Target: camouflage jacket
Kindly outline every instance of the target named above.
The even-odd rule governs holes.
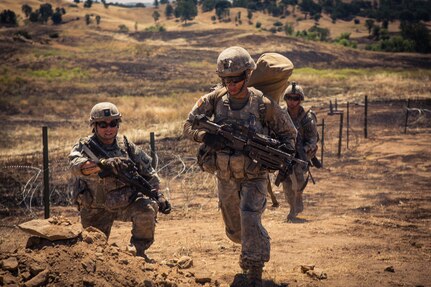
[[[81,173],[81,165],[87,161],[91,161],[90,157],[83,152],[83,144],[90,138],[97,141],[106,152],[111,157],[122,157],[129,158],[137,165],[139,173],[154,187],[158,189],[160,182],[160,180],[156,172],[151,165],[151,158],[140,148],[129,141],[129,152],[128,152],[124,142],[119,136],[112,145],[104,145],[99,142],[94,134],[92,136],[81,138],[73,147],[69,155],[69,163],[71,172],[74,178],[75,185],[74,188],[74,196],[75,200],[80,193],[89,192],[92,198],[91,207],[98,208],[104,208],[107,194],[115,190],[132,188],[113,177],[100,178],[98,174],[94,174],[86,176]]]
[[[298,131],[296,143],[296,148],[298,155],[300,159],[308,161],[315,156],[317,149],[317,144],[319,140],[319,137],[317,129],[317,122],[316,114],[311,110],[305,111],[303,107],[301,106],[297,117],[292,119],[293,122]]]
[[[183,136],[197,142],[202,142],[205,132],[192,129],[192,123],[195,115],[204,114],[219,124],[227,123],[233,121],[238,121],[242,124],[249,125],[251,124],[249,119],[253,116],[256,127],[256,131],[268,134],[270,131],[275,133],[282,142],[294,150],[297,131],[289,115],[283,111],[279,105],[266,97],[259,91],[252,88],[248,88],[250,98],[246,106],[240,110],[234,111],[229,108],[229,98],[224,87],[211,92],[205,95],[199,99],[193,108],[184,124]]]

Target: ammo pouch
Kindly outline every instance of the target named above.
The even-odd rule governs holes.
[[[197,157],[197,162],[200,167],[202,171],[208,172],[213,174],[216,172],[217,168],[216,166],[215,151],[209,147],[205,144],[201,144],[198,150]]]
[[[106,196],[105,204],[105,208],[113,211],[127,207],[127,206],[133,202],[134,198],[134,196],[136,193],[133,188],[132,188],[128,186],[122,188],[116,189],[108,192]]]
[[[74,178],[73,188],[72,199],[74,204],[77,204],[78,208],[80,211],[82,207],[86,208],[90,208],[93,202],[93,197],[90,190],[88,188],[86,182],[78,178]]]

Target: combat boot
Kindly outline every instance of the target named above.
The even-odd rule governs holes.
[[[247,274],[248,285],[246,286],[253,287],[262,287],[263,285],[262,278],[262,274],[263,268],[260,266],[253,266],[248,269]]]

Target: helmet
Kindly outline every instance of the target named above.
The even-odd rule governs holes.
[[[300,100],[303,101],[304,99],[304,92],[301,86],[296,83],[297,82],[292,82],[287,88],[284,94],[284,100],[286,100],[286,97],[289,95],[298,95],[300,96]]]
[[[97,103],[92,109],[90,113],[90,125],[92,125],[97,122],[107,120],[121,119],[121,114],[118,109],[115,105],[109,102],[100,102],[102,103]]]
[[[241,74],[247,70],[253,70],[257,67],[254,61],[251,57],[249,53],[243,48],[238,46],[234,46],[226,49],[221,52],[217,60],[217,73],[220,77],[224,77],[237,76]]]

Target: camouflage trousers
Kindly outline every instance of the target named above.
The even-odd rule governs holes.
[[[82,207],[80,211],[81,218],[81,222],[84,228],[91,226],[98,228],[100,230],[109,238],[114,220],[126,222],[132,222],[131,238],[130,242],[136,247],[137,254],[142,254],[145,250],[149,248],[154,241],[155,226],[158,208],[157,203],[151,200],[140,197],[126,207],[115,211],[99,208],[94,208]]]
[[[241,180],[232,178],[228,180],[218,178],[218,186],[219,204],[225,225],[226,236],[235,243],[241,243],[241,247],[240,266],[263,266],[264,262],[268,262],[270,258],[270,239],[266,230],[262,225],[261,220],[262,215],[266,207],[267,177],[265,173],[264,178],[246,179]]]
[[[303,211],[303,191],[308,181],[307,177],[307,173],[299,166],[295,166],[293,173],[286,178],[282,183],[283,185],[283,189],[285,196],[286,200],[289,204],[290,210],[288,218],[292,218],[296,217],[299,213]]]

